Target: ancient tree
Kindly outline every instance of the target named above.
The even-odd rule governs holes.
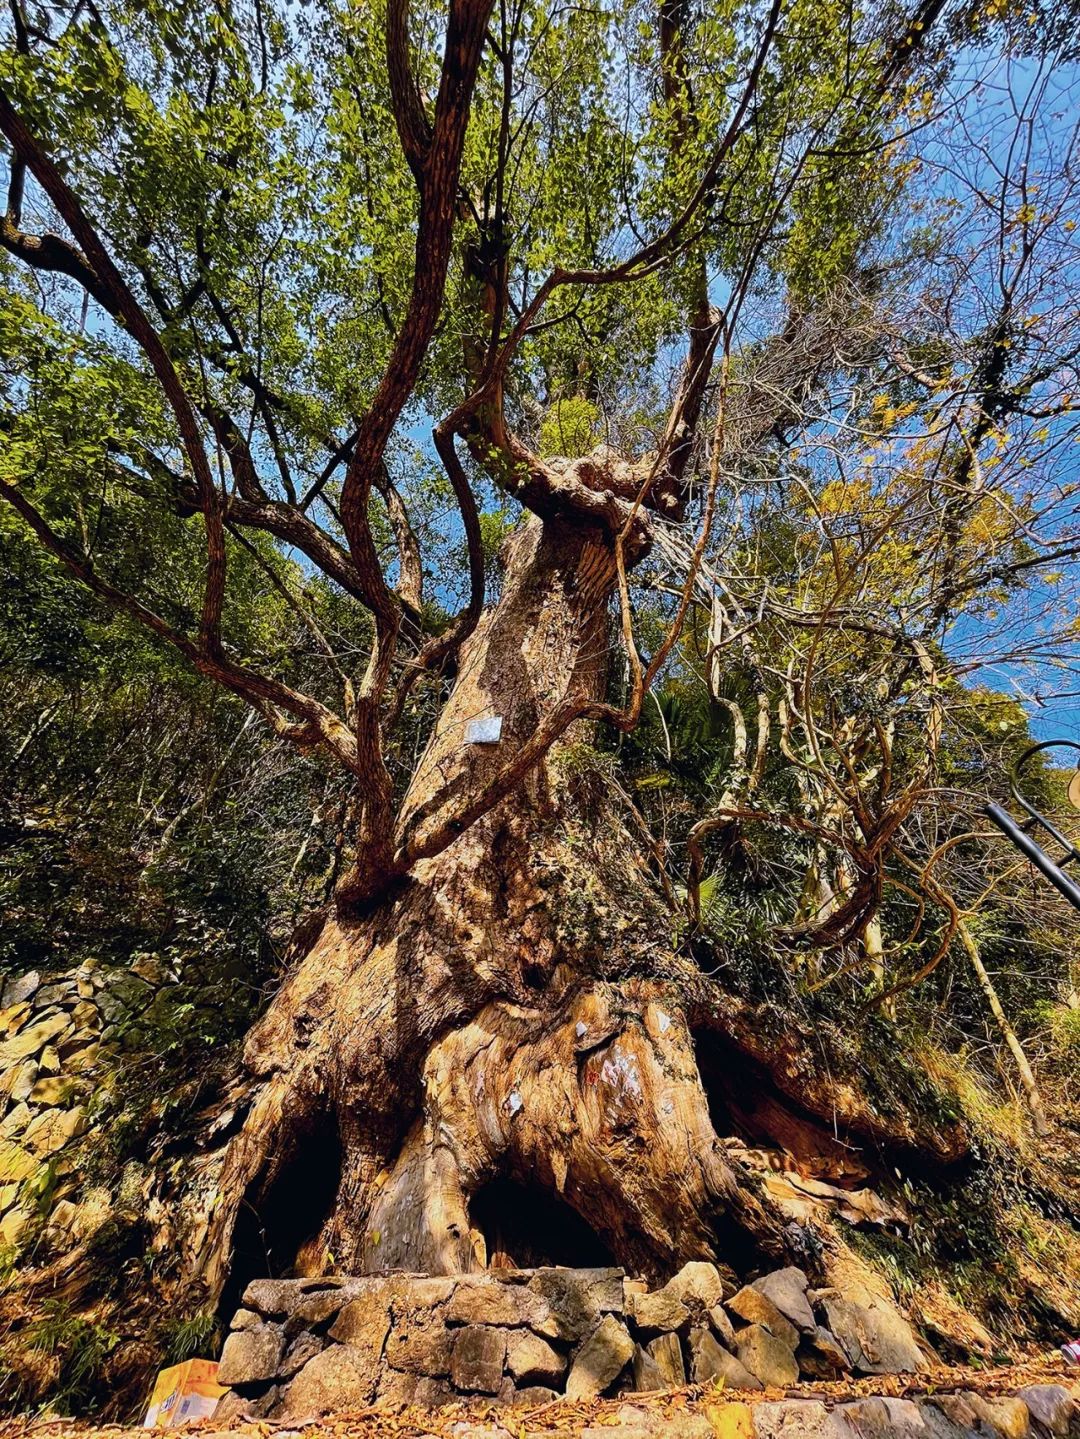
[[[911,148],[949,71],[947,7],[817,5],[549,7],[516,0],[277,11],[263,0],[206,10],[11,2],[0,105],[9,187],[0,237],[40,352],[62,349],[97,380],[74,397],[62,495],[49,470],[6,465],[0,495],[73,580],[249,705],[282,741],[350,778],[334,904],[298,942],[291,969],[253,1032],[216,1147],[198,1175],[207,1216],[182,1236],[188,1275],[220,1295],[253,1214],[278,1270],[469,1270],[500,1249],[475,1207],[492,1182],[520,1183],[577,1213],[604,1251],[636,1271],[663,1272],[692,1257],[783,1256],[783,1223],[719,1144],[698,1062],[724,1016],[691,945],[657,948],[652,935],[701,924],[703,867],[735,820],[751,825],[767,749],[777,746],[804,786],[786,825],[814,847],[792,943],[847,944],[880,963],[874,923],[889,846],[929,785],[940,728],[940,664],[931,643],[863,616],[862,634],[884,644],[860,683],[922,706],[894,784],[891,722],[814,713],[808,679],[768,664],[812,630],[806,678],[866,600],[862,568],[912,503],[910,487],[864,501],[858,538],[832,551],[834,590],[789,604],[771,560],[755,594],[715,588],[723,551],[748,574],[738,483],[776,478],[775,460],[829,411],[837,375],[884,426],[864,387],[871,371],[918,388],[952,428],[929,442],[949,476],[924,513],[937,553],[928,626],[989,580],[964,544],[985,490],[977,456],[1047,374],[1007,383],[1011,294],[952,389],[943,340],[916,353],[890,285],[889,233],[912,175]],[[692,631],[716,703],[736,727],[734,778],[673,859],[628,796],[580,757],[632,730]],[[240,649],[234,576],[242,563],[285,598],[319,657],[298,677],[265,646]],[[192,557],[188,591],[156,588],[152,530],[139,574],[115,573],[108,518],[117,506],[180,523]],[[806,1113],[836,1114],[837,1093],[781,1055],[773,1081]],[[886,1124],[855,1102],[844,1122],[879,1138]],[[740,694],[723,683],[729,653],[751,678]],[[550,1257],[543,1234],[514,1260]],[[747,741],[746,704],[758,711],[756,750]],[[998,564],[1026,562],[1003,541]]]

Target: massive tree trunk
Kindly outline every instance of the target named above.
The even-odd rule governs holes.
[[[248,1040],[245,1061],[256,1088],[243,1128],[231,1142],[220,1178],[218,1210],[199,1262],[211,1293],[231,1295],[250,1272],[405,1269],[438,1273],[466,1271],[508,1258],[564,1260],[552,1235],[567,1206],[601,1254],[649,1274],[772,1235],[772,1221],[730,1169],[713,1129],[677,987],[651,964],[634,919],[656,904],[644,873],[617,832],[589,820],[605,809],[576,760],[583,736],[577,731],[510,798],[363,916],[331,916]],[[456,684],[405,801],[413,823],[431,823],[446,804],[460,805],[531,733],[538,718],[573,687],[599,697],[604,689],[614,566],[610,539],[600,531],[531,519],[508,542],[502,593],[462,652]],[[542,1202],[528,1242],[484,1232],[485,1192],[492,1182],[517,1184]],[[492,715],[503,720],[499,743],[485,746],[465,739],[469,720]]]

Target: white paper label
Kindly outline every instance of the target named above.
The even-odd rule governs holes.
[[[495,716],[474,719],[468,722],[465,737],[467,743],[478,744],[491,744],[498,743],[501,737],[502,720],[501,716]]]

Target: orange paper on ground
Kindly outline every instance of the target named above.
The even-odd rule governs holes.
[[[210,1360],[192,1359],[185,1362],[162,1370],[157,1376],[144,1422],[145,1428],[158,1427],[172,1428],[192,1420],[212,1417],[218,1400],[227,1390],[216,1382],[218,1363]]]

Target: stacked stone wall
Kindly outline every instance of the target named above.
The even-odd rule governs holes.
[[[248,1286],[221,1356],[220,1381],[232,1389],[220,1412],[290,1420],[390,1401],[437,1405],[468,1396],[515,1404],[705,1384],[749,1392],[844,1376],[919,1370],[928,1360],[900,1312],[880,1297],[811,1289],[802,1270],[787,1267],[737,1288],[712,1263],[690,1263],[662,1289],[651,1292],[618,1269],[536,1269],[444,1277],[398,1274],[343,1278],[256,1281]]]
[[[80,1140],[90,1126],[94,1094],[117,1054],[152,1044],[154,1001],[172,979],[154,959],[144,959],[121,969],[86,963],[69,972],[45,974],[30,972],[9,980],[0,993],[0,1254],[10,1260],[40,1236],[63,1247],[69,1239],[87,1238],[107,1217],[113,1200],[109,1192],[84,1189]]]

